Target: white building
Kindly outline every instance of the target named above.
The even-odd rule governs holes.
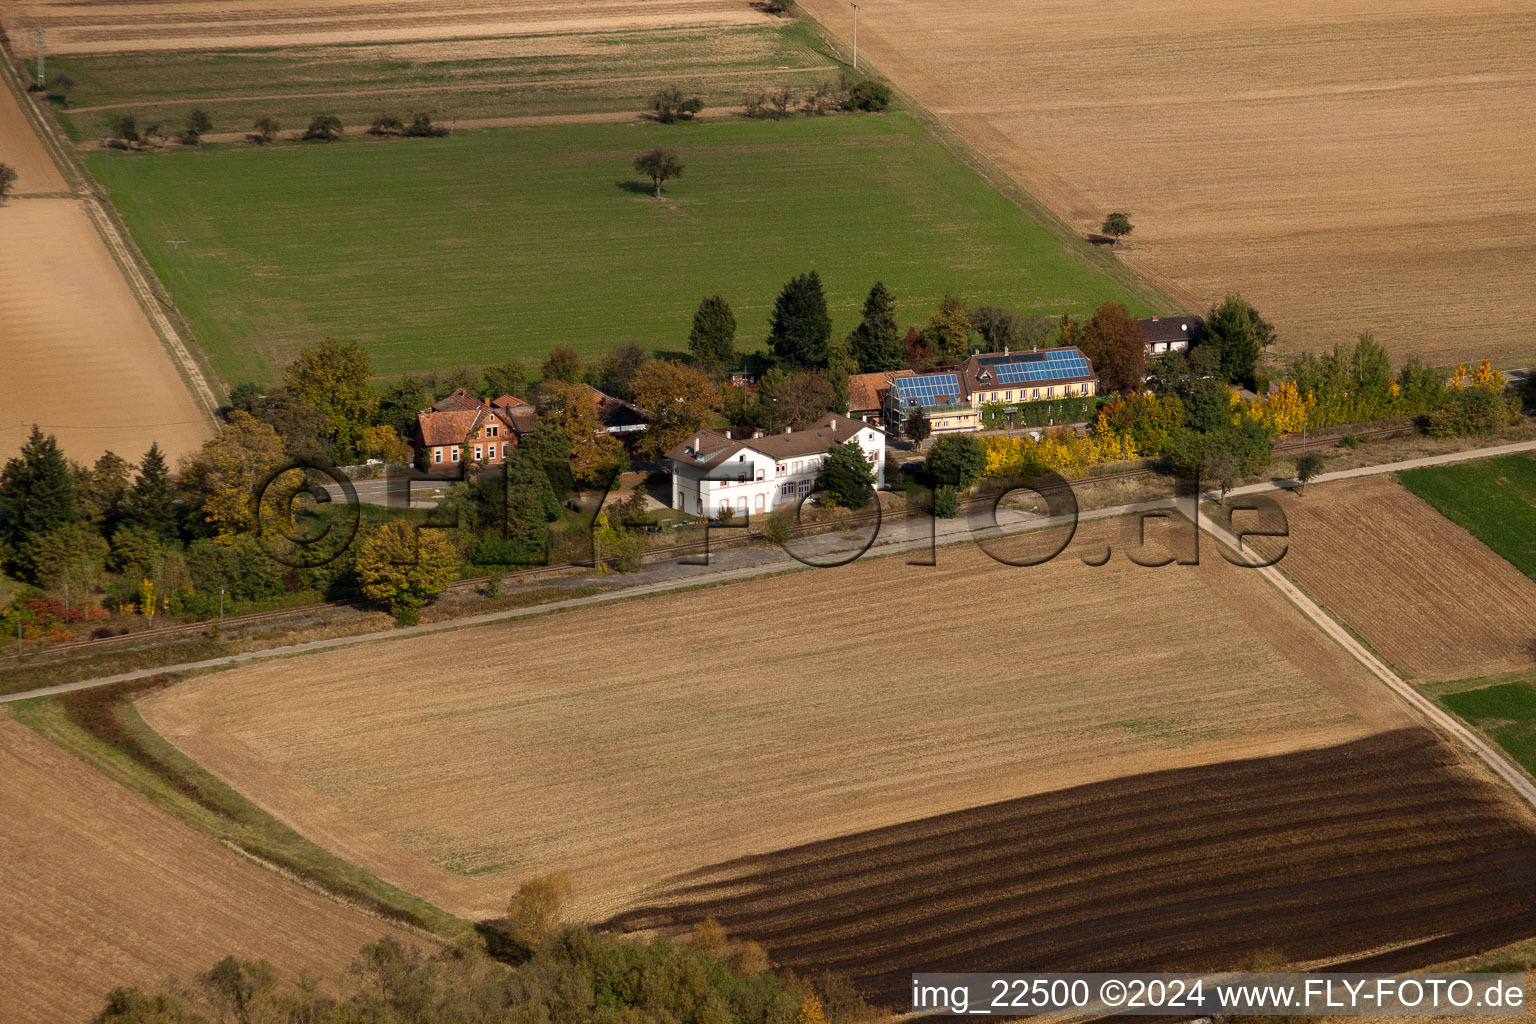
[[[741,438],[706,430],[666,453],[672,465],[673,486],[672,507],[696,515],[717,517],[722,509],[729,508],[738,516],[764,514],[779,507],[794,506],[812,491],[830,445],[856,441],[864,450],[879,489],[884,487],[886,436],[878,427],[834,412],[806,429]]]

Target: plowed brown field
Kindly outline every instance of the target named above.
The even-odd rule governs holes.
[[[1483,356],[1523,357],[1533,352],[1528,327],[1536,311],[1536,123],[1528,114],[1536,77],[1536,10],[1519,0],[1174,0],[1153,4],[1113,0],[883,0],[862,6],[859,51],[1076,229],[1095,232],[1107,211],[1129,210],[1136,226],[1123,251],[1125,260],[1192,310],[1202,310],[1229,289],[1239,289],[1278,325],[1281,355],[1330,345],[1368,328],[1399,357],[1417,353],[1436,363]],[[852,24],[847,0],[803,0],[802,6],[848,41]]]
[[[658,880],[710,863],[1117,776],[1332,744],[1407,723],[1404,712],[1355,664],[1250,572],[1229,567],[1211,550],[1200,567],[1139,568],[1118,556],[1105,568],[1087,568],[1073,553],[1035,570],[1006,567],[964,548],[941,550],[938,568],[908,566],[900,556],[668,596],[257,666],[184,682],[141,703],[147,721],[182,749],[314,840],[438,906],[471,915],[495,911],[522,877],[557,870],[574,875],[585,914],[613,914]]]
[[[1312,488],[1302,497],[1289,492],[1277,496],[1286,512],[1290,530],[1289,550],[1279,566],[1399,670],[1419,682],[1482,676],[1529,666],[1536,657],[1536,583],[1421,499],[1387,477],[1369,477]]]
[[[590,31],[760,23],[769,19],[746,3],[733,0],[650,0],[642,5],[625,0],[597,0],[579,6],[552,0],[269,0],[171,0],[167,2],[135,2],[131,0],[3,0],[0,11],[22,54],[35,52],[32,30],[41,25],[48,30],[47,47],[58,54],[203,49],[214,47],[261,47],[567,33]]]
[[[0,900],[6,920],[0,930],[0,1021],[83,1021],[101,1008],[106,991],[118,985],[155,986],[172,973],[185,982],[224,955],[269,959],[292,980],[301,972],[324,973],[343,969],[362,944],[399,931],[279,877],[191,830],[0,713]]]
[[[714,917],[733,934],[758,939],[782,964],[850,973],[876,997],[900,1004],[915,971],[1205,970],[1235,967],[1245,953],[1272,947],[1305,964],[1359,963],[1362,969],[1397,970],[1428,966],[1536,934],[1536,831],[1529,816],[1482,776],[1467,772],[1452,749],[1417,727],[1318,750],[1141,775],[1014,800],[719,865],[675,882],[656,905],[623,915],[614,923],[632,927],[674,927]]]

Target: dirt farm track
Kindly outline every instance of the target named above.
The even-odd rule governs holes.
[[[1284,354],[1327,346],[1369,329],[1399,357],[1418,353],[1434,364],[1490,355],[1515,359],[1531,353],[1530,326],[1536,315],[1536,126],[1528,111],[1536,83],[1536,10],[1521,0],[1173,0],[1159,3],[1109,0],[874,0],[860,9],[859,51],[1074,227],[1093,232],[1110,210],[1130,210],[1135,227],[1121,256],[1188,308],[1202,310],[1229,289],[1240,290],[1277,324]],[[802,6],[848,41],[852,24],[846,0],[802,0]]]

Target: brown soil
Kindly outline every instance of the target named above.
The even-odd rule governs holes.
[[[725,863],[679,878],[656,893],[654,904],[620,916],[613,923],[634,928],[676,928],[714,917],[732,934],[762,941],[777,962],[807,970],[830,969],[852,975],[875,997],[896,1005],[909,998],[912,972],[1156,970],[1211,970],[1235,967],[1247,953],[1274,947],[1305,966],[1355,964],[1362,970],[1402,970],[1437,964],[1536,934],[1536,826],[1497,789],[1463,769],[1453,749],[1416,727],[1306,752],[1132,776],[966,810]]]

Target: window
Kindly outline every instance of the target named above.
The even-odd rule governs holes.
[[[499,428],[497,424],[493,423],[488,426],[487,435],[493,438],[499,436],[498,432]]]
[[[1040,395],[1040,389],[1036,388],[1032,390],[1032,395],[1033,399],[1039,399]]]
[[[458,462],[459,460],[460,450],[458,446],[455,446],[450,449],[451,457],[451,462]]]
[[[755,510],[760,513],[765,510],[765,496],[760,493],[755,496]]]
[[[1004,394],[1004,400],[1012,402],[1013,397],[1013,391],[1006,391]]]
[[[474,457],[475,461],[481,461],[483,458],[483,447],[477,444],[474,449]]]
[[[508,456],[510,446],[508,443],[503,443],[501,447],[501,457],[504,461]]]
[[[780,463],[776,465],[776,476],[785,476],[788,470],[786,464]]]
[[[814,485],[814,481],[808,480],[804,480],[799,482],[799,496],[803,498],[812,492]]]
[[[442,464],[442,449],[436,447],[433,451],[433,460],[434,464]]]
[[[765,478],[765,470],[759,467],[756,472],[756,481],[763,481]]]
[[[787,499],[791,499],[795,497],[796,489],[796,485],[793,481],[782,484],[780,493],[782,498]]]
[[[746,474],[738,474],[737,479],[737,484],[742,484],[746,482]]]

